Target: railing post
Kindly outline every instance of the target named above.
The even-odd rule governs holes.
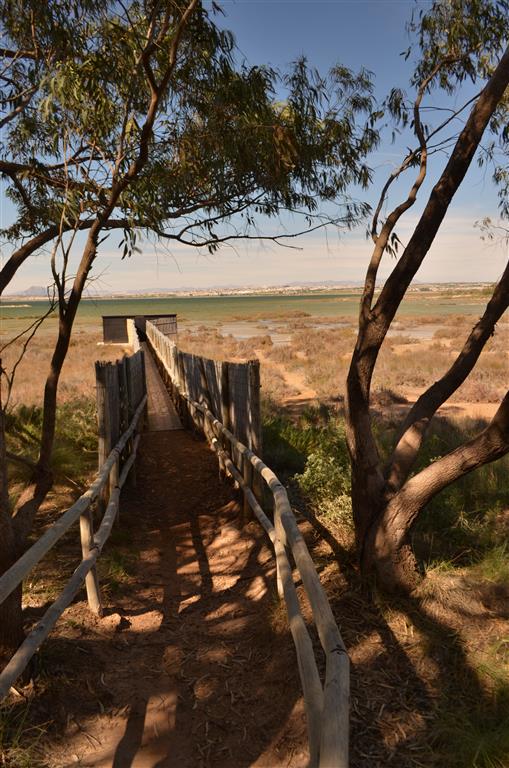
[[[140,375],[141,379],[139,396],[141,401],[146,394],[147,396],[146,362],[145,359],[145,351],[140,349]],[[143,418],[139,425],[146,424],[148,416],[148,400],[145,408]]]
[[[221,362],[220,371],[220,386],[221,408],[221,422],[226,429],[230,429],[230,411],[229,388],[228,362]]]
[[[178,351],[177,355],[178,375],[178,380],[179,390],[182,395],[179,399],[181,406],[179,414],[183,423],[184,428],[189,428],[189,416],[188,403],[186,398],[187,394],[187,387],[185,366],[182,352]]]
[[[244,453],[242,453],[242,464],[243,480],[247,488],[251,490],[253,489],[253,468],[251,463]],[[243,525],[253,519],[253,513],[247,498],[247,495],[244,491],[243,510]]]
[[[109,402],[107,387],[107,372],[109,363],[95,362],[96,378],[96,392],[97,412],[98,434],[98,466],[99,471],[107,458],[111,450],[111,434],[110,425]],[[98,501],[98,506],[101,517],[104,512],[108,502],[109,489],[106,486]]]
[[[203,360],[200,356],[198,359],[199,368],[200,388],[201,391],[199,400],[210,412],[211,407],[209,391]],[[211,440],[211,432],[210,427],[204,414],[201,414],[202,430],[208,442]]]
[[[103,611],[99,583],[95,564],[85,577],[85,582],[88,604],[91,611],[98,616],[103,616]],[[93,520],[90,508],[88,508],[85,513],[80,516],[80,534],[83,560],[89,556],[91,550],[95,547],[93,535]]]
[[[229,366],[227,362],[222,361],[220,365],[220,392],[221,414],[221,421],[224,427],[229,430],[231,426],[230,415],[229,379]],[[222,447],[227,456],[231,458],[231,445],[224,435],[221,434],[221,441]]]
[[[119,374],[118,363],[108,365],[107,372],[106,382],[109,404],[111,449],[115,446],[120,436]],[[117,457],[110,474],[109,491],[110,497],[112,492],[118,484],[120,457]]]
[[[253,360],[248,362],[248,400],[250,433],[248,446],[258,457],[262,458],[262,435],[260,405],[260,365],[259,360]]]

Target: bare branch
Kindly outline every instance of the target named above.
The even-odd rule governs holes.
[[[27,349],[31,341],[44,321],[53,311],[55,307],[54,299],[50,299],[50,307],[36,322],[31,324],[30,328],[30,332],[24,342],[20,353],[9,375],[3,368],[3,371],[7,381],[7,395],[4,406],[5,410],[7,408],[10,400],[14,383],[16,372],[24,357]]]
[[[293,246],[279,242],[280,240],[296,238],[316,231],[335,223],[333,220],[327,220],[307,229],[296,232],[286,233],[270,236],[242,234],[225,235],[201,240],[187,240],[182,237],[184,229],[179,233],[172,234],[152,228],[153,231],[160,237],[177,241],[183,244],[196,247],[205,247],[223,243],[234,240],[245,240],[268,241],[273,242],[283,247],[290,248],[294,250],[304,250],[299,246]],[[198,224],[188,225],[191,226],[198,226]]]
[[[0,355],[9,347],[21,338],[26,334],[30,332],[34,327],[40,324],[41,320],[40,317],[35,320],[26,328],[19,333],[3,345],[0,349]],[[46,319],[55,309],[55,304],[52,302],[50,307],[42,318],[42,320]]]
[[[40,248],[52,241],[60,232],[60,226],[55,224],[51,226],[28,241],[22,246],[13,252],[0,271],[0,295],[2,295],[5,289],[10,283],[17,271],[26,260]],[[129,222],[125,219],[109,219],[104,225],[104,229],[120,229],[129,228]],[[90,229],[93,222],[92,220],[80,220],[78,227],[79,230],[83,230]],[[66,225],[61,232],[65,232],[71,230],[71,225]]]
[[[383,339],[404,295],[430,247],[436,235],[448,208],[470,165],[486,127],[499,103],[509,82],[509,47],[505,52],[493,74],[478,98],[459,137],[449,160],[439,180],[433,190],[408,245],[385,284],[373,310],[374,315],[380,326],[379,331]]]
[[[430,74],[420,86],[413,108],[414,120],[414,128],[419,144],[419,149],[409,154],[400,167],[390,178],[384,187],[373,221],[372,230],[372,235],[375,245],[367,272],[361,302],[360,316],[362,325],[368,321],[374,293],[379,266],[391,234],[400,218],[415,202],[419,190],[426,176],[427,168],[427,144],[420,118],[420,107],[426,90],[437,74],[450,61],[446,59],[438,63]],[[376,235],[378,217],[390,185],[408,167],[417,156],[419,156],[419,172],[406,199],[393,210],[386,219],[379,235]]]

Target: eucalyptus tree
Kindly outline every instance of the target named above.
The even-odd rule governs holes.
[[[449,207],[473,160],[494,161],[494,181],[499,184],[502,215],[508,216],[509,76],[508,22],[509,3],[480,0],[438,0],[411,25],[418,38],[420,57],[412,81],[416,94],[412,102],[395,88],[386,104],[398,120],[412,127],[416,141],[415,149],[410,150],[385,183],[373,217],[370,235],[374,246],[365,279],[360,306],[358,335],[347,379],[347,439],[352,465],[352,502],[358,548],[364,573],[376,573],[380,583],[389,590],[411,590],[419,579],[410,543],[410,529],[427,503],[444,488],[479,467],[509,452],[509,394],[504,398],[490,424],[474,438],[415,473],[414,468],[433,416],[470,374],[497,323],[509,305],[509,264],[494,287],[484,312],[464,342],[450,368],[415,401],[402,421],[390,458],[384,465],[374,430],[370,410],[370,387],[379,352],[408,288],[431,247]],[[395,227],[417,200],[429,171],[429,156],[435,152],[447,158],[419,217],[416,227],[386,280],[377,287],[381,259],[398,244]],[[440,89],[454,99],[466,79],[479,86],[475,96],[459,107],[452,103],[450,111],[438,110],[439,124],[424,124],[421,109],[432,91]],[[388,205],[393,182],[411,175],[407,193],[396,204]],[[454,126],[461,122],[459,134]]]
[[[349,184],[368,185],[370,174],[364,158],[378,140],[371,116],[372,96],[369,74],[337,66],[324,79],[300,59],[286,75],[238,61],[232,35],[218,27],[214,3],[209,14],[198,0],[114,0],[11,0],[0,5],[0,99],[2,106],[0,168],[17,215],[2,234],[13,246],[0,271],[0,294],[29,259],[45,248],[50,262],[58,307],[58,329],[44,389],[43,420],[39,454],[32,468],[32,479],[12,510],[9,506],[5,446],[2,434],[2,485],[0,517],[0,573],[10,566],[23,550],[36,513],[51,486],[58,386],[79,304],[104,238],[113,230],[122,232],[125,257],[137,252],[136,237],[140,233],[213,251],[230,239],[258,236],[257,216],[276,217],[284,210],[304,216],[304,229],[323,225],[319,201],[328,201],[335,211],[328,219],[348,226],[364,215],[368,207],[347,197]],[[19,593],[0,608],[0,645],[11,650],[22,638]],[[79,247],[78,266],[73,263]]]

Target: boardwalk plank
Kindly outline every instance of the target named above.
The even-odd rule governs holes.
[[[145,357],[148,403],[147,406],[148,414],[146,431],[153,432],[182,429],[182,425],[173,403],[164,385],[152,356],[144,343],[142,347],[145,351]]]

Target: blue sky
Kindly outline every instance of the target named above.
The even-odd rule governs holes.
[[[339,2],[334,0],[227,0],[221,3],[227,16],[220,22],[234,32],[240,50],[250,63],[267,63],[280,69],[303,54],[323,72],[338,61],[354,69],[363,66],[374,72],[377,95],[383,97],[393,86],[408,87],[411,62],[405,62],[399,54],[410,45],[405,26],[414,7],[427,7],[429,3],[393,0]],[[143,253],[123,262],[113,237],[104,243],[94,270],[94,291],[193,287],[200,288],[217,285],[263,285],[312,280],[358,281],[362,279],[370,251],[362,230],[344,235],[317,233],[305,236],[297,244],[299,251],[254,243],[221,249],[213,256],[183,247],[165,248],[148,243],[142,244]],[[497,198],[488,173],[473,166],[451,207],[441,232],[417,278],[422,281],[495,280],[501,273],[508,255],[507,246],[483,242],[473,223],[486,216],[497,217]],[[374,205],[386,176],[397,163],[408,142],[391,144],[389,131],[379,150],[371,159],[370,165],[376,169],[374,185],[364,197]],[[44,285],[50,282],[47,254],[42,254],[23,267],[10,290],[22,290],[31,285]],[[430,189],[429,185],[397,230],[403,242],[409,235]],[[439,158],[431,164],[429,179],[432,183],[444,160]],[[387,256],[381,272],[382,278],[391,269],[391,259]],[[2,224],[9,218],[9,208],[2,202]],[[286,219],[282,225],[290,229],[293,223]],[[451,106],[461,102],[457,96]]]

